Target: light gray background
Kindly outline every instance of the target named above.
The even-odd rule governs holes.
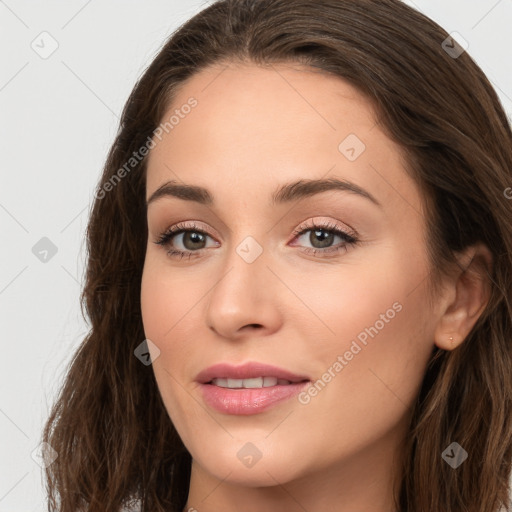
[[[46,511],[41,467],[30,456],[39,446],[42,426],[71,356],[88,330],[81,316],[79,302],[84,266],[84,233],[95,186],[116,131],[121,110],[136,80],[172,31],[207,4],[200,0],[103,1],[33,2],[17,0],[0,1],[0,44],[2,59],[0,71],[1,186],[0,191],[1,260],[0,271],[1,357],[0,384],[0,512],[27,511]],[[456,31],[469,43],[468,51],[482,68],[495,87],[510,118],[512,111],[512,32],[512,0],[416,0],[407,2],[434,19],[449,32]],[[46,262],[39,261],[31,249],[43,237],[48,237],[57,248],[57,253]],[[32,48],[31,43],[41,52],[50,50],[53,38],[59,48],[45,60]],[[51,36],[39,36],[45,30]]]

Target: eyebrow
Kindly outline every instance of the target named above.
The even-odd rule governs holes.
[[[369,200],[379,207],[382,207],[381,203],[372,195],[364,189],[357,185],[349,181],[336,178],[330,178],[326,179],[304,179],[280,185],[271,197],[272,205],[287,203],[318,194],[327,191],[336,190],[347,191],[356,194]],[[148,205],[157,200],[163,197],[174,197],[184,200],[197,202],[204,205],[214,205],[214,200],[213,195],[204,187],[179,183],[174,179],[163,184],[156,190],[150,196],[146,203]]]

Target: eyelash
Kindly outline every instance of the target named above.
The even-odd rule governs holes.
[[[332,254],[337,255],[342,251],[346,252],[349,246],[354,246],[359,242],[354,233],[348,233],[339,229],[335,224],[324,223],[312,221],[308,226],[302,225],[293,232],[294,239],[310,231],[319,230],[328,232],[340,237],[344,240],[343,244],[333,247],[329,247],[325,249],[319,249],[306,247],[301,250],[307,254],[313,254],[315,257],[318,253],[325,254]],[[210,235],[193,223],[188,225],[183,223],[179,223],[163,232],[154,243],[166,247],[174,237],[182,233],[190,232],[199,233],[203,235],[210,236]],[[182,259],[185,257],[189,259],[195,255],[199,255],[205,248],[194,251],[183,251],[171,248],[167,252],[169,257]]]

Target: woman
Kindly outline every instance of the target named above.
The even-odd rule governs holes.
[[[173,34],[138,82],[127,103],[95,197],[87,235],[89,256],[83,298],[92,329],[77,353],[43,436],[59,456],[47,469],[50,506],[64,512],[117,510],[137,503],[140,511],[301,510],[495,512],[509,505],[508,489],[512,456],[512,229],[509,194],[512,178],[512,133],[499,99],[483,73],[461,46],[433,21],[396,0],[221,0],[207,7]]]

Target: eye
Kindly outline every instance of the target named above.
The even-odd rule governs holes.
[[[178,257],[181,259],[185,257],[190,259],[193,255],[197,255],[193,253],[198,253],[203,249],[207,248],[205,245],[208,238],[212,238],[206,232],[200,229],[194,224],[185,224],[181,223],[169,228],[161,234],[155,243],[168,248],[167,254],[172,257]],[[218,241],[212,246],[219,246]],[[182,245],[176,248],[174,244]]]
[[[334,224],[326,222],[311,221],[306,226],[302,225],[294,231],[295,239],[312,245],[303,249],[304,253],[316,255],[338,255],[341,251],[346,252],[350,246],[357,244],[358,240],[353,232],[349,233]],[[338,238],[338,245],[333,245],[336,241]]]
[[[357,244],[358,240],[352,230],[349,234],[335,224],[326,222],[310,221],[309,224],[303,224],[293,232],[294,240],[298,240],[304,243],[310,243],[311,247],[302,248],[303,253],[324,256],[335,256],[348,250],[349,246]],[[154,243],[166,247],[168,256],[179,259],[197,257],[201,255],[203,249],[207,249],[206,243],[211,236],[194,224],[180,223],[164,231]],[[210,247],[219,247],[219,242],[215,241]],[[338,245],[333,245],[337,240],[339,238]]]

